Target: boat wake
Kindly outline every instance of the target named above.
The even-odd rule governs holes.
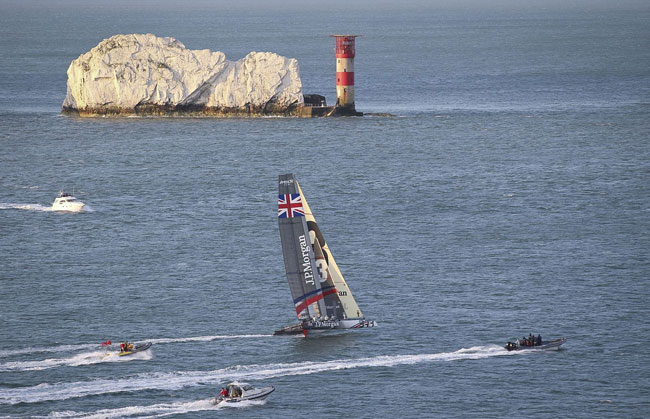
[[[127,357],[122,357],[118,356],[118,352],[94,351],[92,352],[83,352],[67,358],[56,358],[34,361],[16,361],[0,364],[0,372],[19,371],[36,371],[65,366],[80,366],[89,365],[107,362],[126,362],[134,360],[150,360],[152,356],[150,351],[146,351],[134,354]]]
[[[170,338],[148,339],[147,341],[151,342],[154,344],[175,343],[192,342],[207,342],[216,340],[229,339],[253,338],[270,337],[274,336],[270,334],[248,334],[246,335],[225,335],[203,336],[192,337],[178,338]]]
[[[222,403],[218,405],[213,405],[210,399],[187,402],[166,403],[144,406],[132,406],[115,409],[105,409],[94,412],[81,412],[73,411],[51,412],[50,417],[63,417],[86,418],[99,419],[124,417],[133,416],[165,416],[211,410],[231,409],[233,408],[238,409],[259,406],[266,404],[266,400],[249,400],[236,403]]]
[[[7,350],[0,350],[0,358],[4,358],[14,356],[41,353],[72,352],[82,350],[96,349],[100,344],[87,344],[71,345],[67,345],[61,345],[46,347],[30,347]],[[191,342],[206,342],[223,339],[259,338],[262,337],[271,337],[271,334],[266,335],[262,334],[251,334],[247,335],[220,335],[174,338],[142,339],[140,340],[150,342],[157,344]]]
[[[48,347],[32,347],[20,348],[8,350],[0,350],[0,358],[8,357],[17,355],[21,355],[39,353],[47,353],[66,352],[91,349],[96,348],[100,345],[98,344],[87,344],[71,345],[60,345]]]
[[[235,380],[264,380],[282,376],[305,375],[334,371],[361,368],[387,367],[435,362],[474,360],[512,354],[500,346],[493,345],[459,349],[458,351],[427,354],[380,356],[352,359],[343,359],[319,362],[280,363],[261,365],[240,365],[209,371],[183,371],[143,374],[117,379],[97,379],[89,381],[51,384],[43,383],[36,386],[11,389],[0,394],[0,404],[35,403],[51,400],[62,400],[120,392],[132,392],[148,390],[178,390],[192,386],[215,385]]]
[[[14,209],[23,210],[40,211],[51,212],[52,210],[51,206],[46,206],[38,204],[18,204],[4,203],[0,203],[0,210],[5,209]]]
[[[0,210],[8,210],[12,209],[21,210],[37,211],[46,212],[58,212],[53,210],[51,205],[31,204],[22,204],[4,203],[0,203]],[[77,211],[69,211],[72,212],[94,212],[94,209],[89,206],[90,205],[85,205],[81,210]]]

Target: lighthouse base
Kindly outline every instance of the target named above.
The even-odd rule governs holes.
[[[357,112],[354,108],[334,106],[304,106],[300,109],[299,116],[308,118],[311,117],[329,117],[352,116],[363,116],[363,112]]]
[[[363,112],[357,112],[353,103],[345,106],[338,105],[334,106],[327,106],[325,97],[317,94],[304,94],[304,103],[299,111],[299,116],[304,117],[325,117],[348,116],[363,116]]]
[[[335,106],[333,112],[329,115],[327,116],[363,116],[363,112],[357,112],[354,106]]]

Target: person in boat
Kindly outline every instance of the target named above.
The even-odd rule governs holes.
[[[537,346],[541,346],[542,344],[542,339],[540,334],[539,333],[536,339],[536,344]]]
[[[520,341],[518,338],[515,343],[516,346],[514,347],[519,348],[521,345]]]
[[[121,353],[125,352],[125,344],[124,342],[120,342],[120,351]]]
[[[224,398],[227,397],[228,397],[229,393],[227,388],[223,387],[221,391],[219,395],[219,396]]]
[[[230,392],[229,396],[232,398],[238,397],[241,396],[241,391],[240,391],[238,386],[234,385],[231,385],[230,388]]]

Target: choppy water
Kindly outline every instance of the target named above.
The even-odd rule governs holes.
[[[2,2],[0,10],[0,416],[115,417],[182,415],[189,417],[424,417],[511,416],[523,413],[537,417],[644,417],[650,415],[648,355],[650,272],[650,13],[645,3],[626,2],[613,9],[602,3],[549,4],[526,8],[516,4],[356,4],[348,14],[301,4],[247,7],[205,3],[187,5],[104,3],[91,7],[79,2]],[[334,103],[333,41],[324,35],[343,32],[360,33],[356,59],[357,109],[366,112],[393,112],[397,117],[322,119],[81,119],[59,116],[69,62],[112,34],[136,32],[176,37],[190,48],[221,50],[234,60],[253,50],[268,50],[299,59],[305,92],[323,93]],[[284,274],[276,216],[277,174],[295,172],[344,275],[367,317],[380,323],[378,328],[306,339],[271,337],[273,329],[293,322],[292,305]],[[277,388],[267,401],[215,408],[208,401],[229,380]],[[508,353],[500,347],[505,341],[531,332],[570,338],[561,351],[548,353]],[[57,191],[69,188],[92,209],[75,215],[48,211]],[[153,341],[151,351],[131,357],[106,356],[100,341]]]

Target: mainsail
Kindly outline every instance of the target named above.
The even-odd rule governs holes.
[[[291,174],[279,176],[278,220],[286,272],[298,319],[302,321],[311,319],[330,320],[363,319],[363,314],[359,308],[332,255],[295,177]]]

